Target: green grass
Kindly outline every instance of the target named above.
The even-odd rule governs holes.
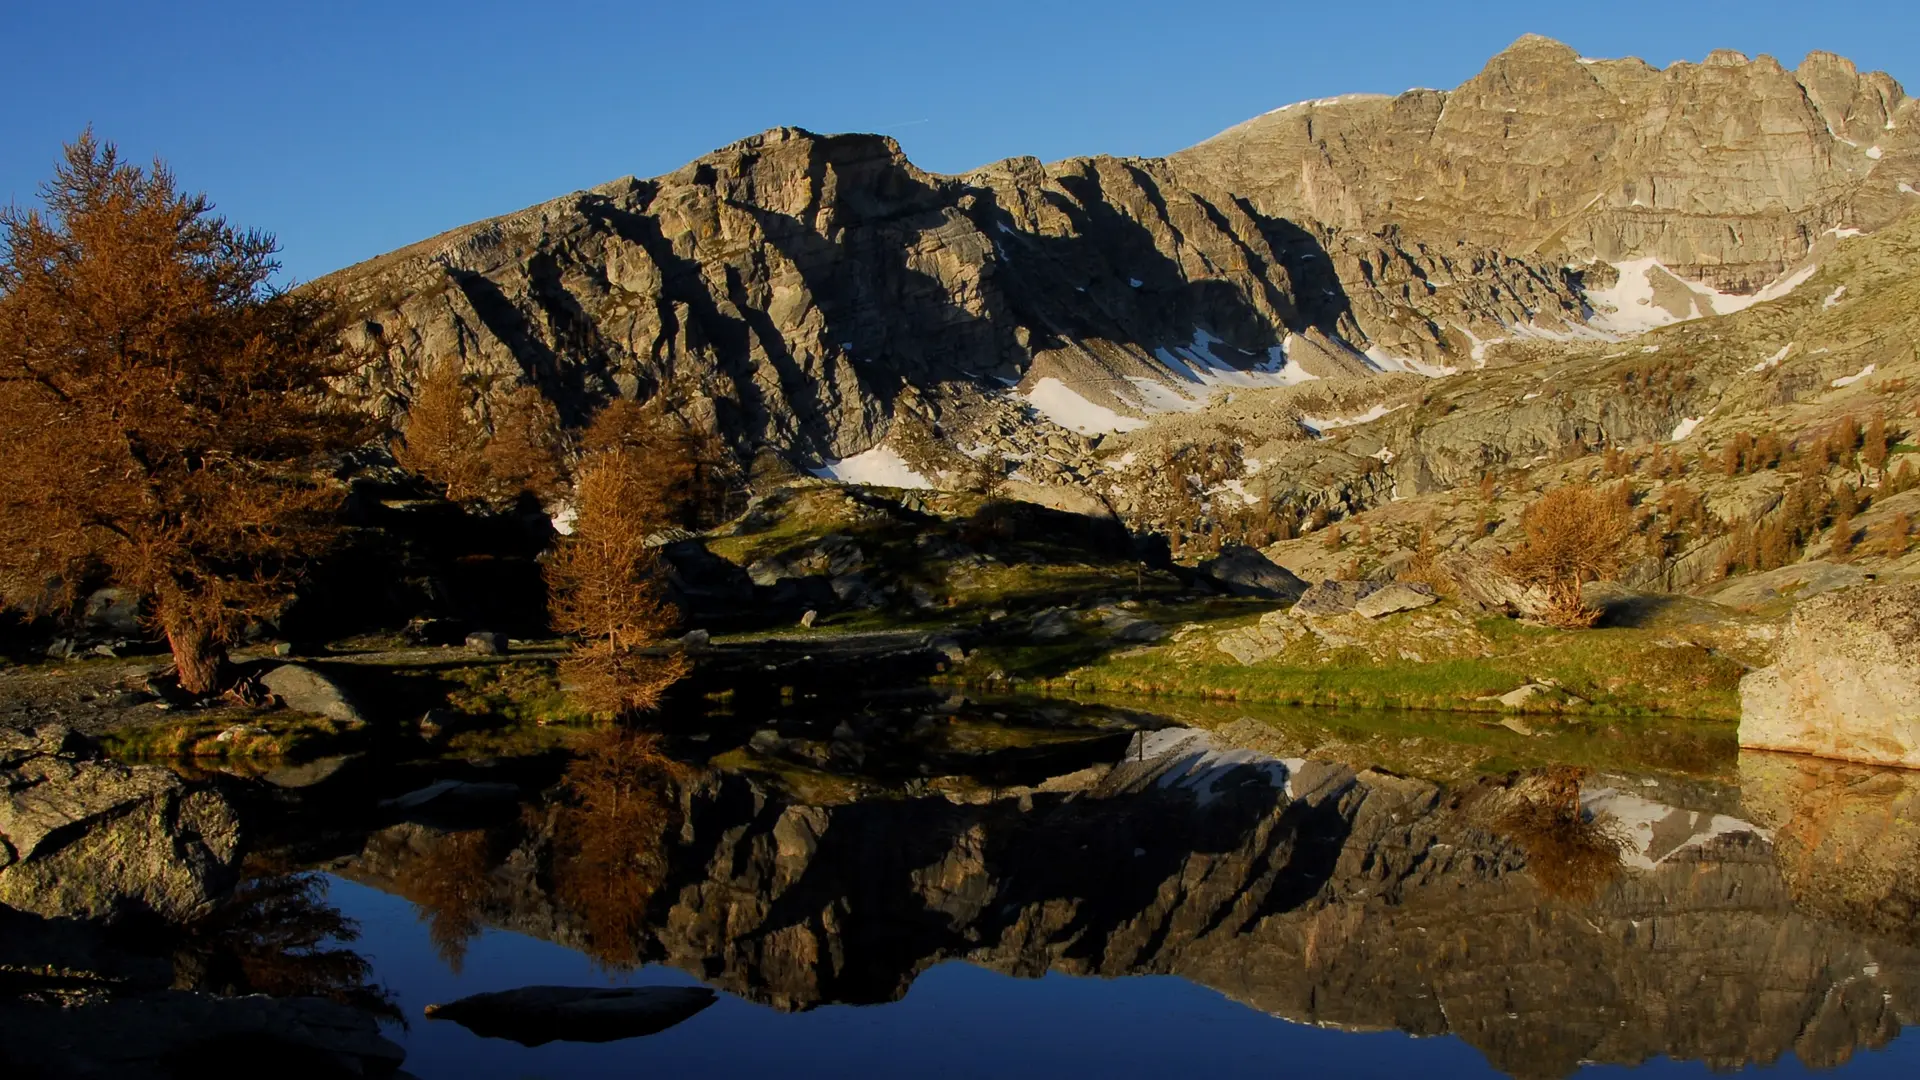
[[[286,711],[265,713],[239,709],[224,709],[112,731],[102,736],[103,747],[116,758],[139,761],[192,759],[201,761],[304,760],[347,749],[364,737],[365,725],[349,725],[321,716]]]
[[[560,685],[555,664],[544,659],[464,666],[445,671],[441,675],[450,685],[446,700],[449,707],[468,716],[491,719],[514,725],[587,722],[591,718],[570,700]]]
[[[1212,645],[1219,632],[1252,625],[1258,615],[1226,617],[1208,627],[1205,636],[1183,647],[1117,648],[1096,634],[1050,643],[1005,642],[981,647],[951,679],[968,686],[1016,681],[1039,690],[1194,698],[1289,705],[1391,710],[1510,711],[1494,699],[1531,681],[1553,684],[1583,701],[1538,700],[1527,711],[1628,716],[1680,716],[1719,720],[1739,719],[1738,682],[1746,670],[1742,664],[1697,644],[1683,643],[1644,629],[1607,629],[1572,632],[1549,630],[1495,617],[1475,624],[1491,655],[1421,660],[1383,659],[1363,648],[1326,649],[1310,638],[1295,642],[1268,662],[1244,666]],[[1391,642],[1395,619],[1363,627]]]

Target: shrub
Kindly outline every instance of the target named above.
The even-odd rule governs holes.
[[[1500,559],[1501,568],[1521,583],[1542,588],[1548,595],[1547,622],[1565,628],[1590,627],[1600,614],[1582,602],[1581,585],[1617,572],[1633,530],[1630,518],[1615,497],[1588,484],[1573,484],[1553,489],[1527,508],[1520,520],[1524,536],[1520,546]]]

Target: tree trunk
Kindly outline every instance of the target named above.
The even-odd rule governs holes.
[[[203,628],[190,626],[180,627],[169,626],[166,632],[181,687],[190,694],[207,695],[218,689],[222,671],[225,665],[225,652]]]

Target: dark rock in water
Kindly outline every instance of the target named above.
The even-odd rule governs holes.
[[[427,1005],[425,1012],[429,1018],[451,1020],[484,1037],[503,1038],[533,1047],[552,1041],[606,1042],[652,1034],[672,1027],[712,1005],[717,995],[706,987],[585,988],[541,986],[471,996],[445,1005]]]
[[[31,1006],[0,1006],[0,1060],[25,1076],[150,1080],[276,1075],[301,1078],[400,1077],[405,1050],[380,1034],[377,1020],[368,1012],[319,998],[277,999],[259,995],[226,998],[184,991],[164,991],[63,1009]]]
[[[505,656],[509,650],[508,638],[505,634],[487,631],[478,631],[467,634],[464,640],[464,646],[468,652],[485,656]]]
[[[416,790],[381,802],[382,807],[400,809],[412,809],[438,803],[473,802],[484,802],[517,797],[520,789],[514,784],[502,782],[479,782],[443,779]]]
[[[0,904],[48,916],[108,918],[145,912],[176,923],[204,914],[234,884],[240,829],[231,805],[215,791],[189,786],[171,771],[153,766],[130,766],[104,759],[91,743],[60,725],[46,725],[28,731],[0,730]]]
[[[1324,580],[1305,591],[1292,609],[1296,614],[1309,615],[1336,615],[1353,611],[1358,603],[1381,587],[1381,582]]]
[[[329,677],[310,667],[300,664],[284,663],[267,670],[260,678],[261,684],[291,710],[322,715],[342,723],[357,724],[364,722],[364,716],[347,692]]]
[[[1199,570],[1234,595],[1294,601],[1307,591],[1307,583],[1286,569],[1273,562],[1257,549],[1243,545],[1229,545],[1222,548],[1217,558],[1200,564]]]

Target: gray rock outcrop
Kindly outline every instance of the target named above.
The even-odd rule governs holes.
[[[1355,231],[1397,226],[1415,235],[1456,237],[1506,248],[1610,261],[1652,256],[1681,275],[1729,291],[1752,292],[1806,256],[1817,237],[1835,227],[1876,228],[1912,205],[1900,187],[1920,152],[1920,109],[1885,72],[1860,73],[1850,62],[1828,53],[1812,52],[1797,69],[1727,51],[1658,69],[1636,59],[1593,60],[1556,41],[1528,34],[1491,60],[1480,74],[1452,91],[1413,89],[1397,96],[1351,95],[1274,110],[1171,157],[1174,173],[1228,186],[1270,215],[1313,219]]]
[[[260,678],[261,684],[291,710],[321,715],[342,723],[357,724],[365,722],[363,714],[349,693],[334,679],[311,667],[301,664],[283,663],[270,668]]]
[[[1290,601],[1298,600],[1307,588],[1306,582],[1271,560],[1257,549],[1243,545],[1227,545],[1217,557],[1200,564],[1199,570],[1235,595]]]
[[[231,806],[217,792],[190,786],[169,770],[151,766],[130,766],[104,759],[86,740],[55,724],[26,731],[0,728],[0,904],[46,916],[108,918],[146,912],[177,923],[206,913],[234,882],[239,854],[239,826]]]
[[[1815,596],[1795,609],[1782,633],[1775,663],[1742,679],[1739,739],[1743,747],[1797,752],[1862,763],[1920,768],[1920,583],[1856,587]]]

